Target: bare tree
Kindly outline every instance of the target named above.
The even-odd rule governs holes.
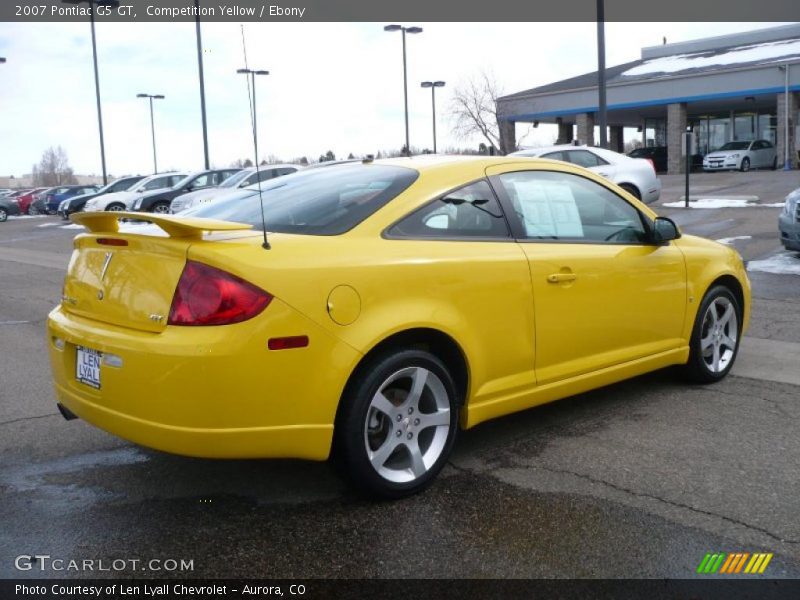
[[[69,165],[67,155],[64,149],[60,146],[55,148],[51,147],[45,150],[38,165],[33,165],[33,177],[34,185],[51,187],[68,184],[77,184],[77,180],[72,169]]]
[[[455,87],[450,108],[450,112],[454,122],[453,129],[454,134],[462,139],[468,139],[477,135],[483,137],[489,145],[504,154],[515,149],[504,147],[504,142],[501,138],[497,115],[497,99],[504,94],[502,90],[491,73],[483,71],[479,75],[461,83]]]

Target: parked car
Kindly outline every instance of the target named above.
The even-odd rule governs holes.
[[[208,170],[192,173],[176,183],[168,189],[156,190],[142,194],[129,206],[132,210],[145,212],[170,213],[170,204],[174,198],[180,195],[217,186],[226,179],[240,171],[239,169],[222,169]]]
[[[777,157],[776,150],[772,143],[766,140],[754,140],[752,141],[735,141],[724,144],[721,148],[706,155],[703,161],[703,167],[705,171],[728,170],[748,171],[752,168],[770,168],[774,170],[777,168]]]
[[[9,188],[0,188],[0,197],[3,197],[8,195],[15,191]]]
[[[87,212],[92,211],[123,211],[131,207],[134,201],[143,194],[147,192],[171,187],[186,177],[188,173],[180,172],[170,172],[157,174],[146,177],[141,180],[132,187],[125,191],[105,194],[91,199],[86,202],[83,210]]]
[[[643,158],[651,161],[656,169],[657,173],[664,173],[668,171],[668,154],[666,146],[651,146],[636,148],[626,155],[631,158]],[[703,165],[703,154],[692,154],[691,168],[693,171],[702,169]]]
[[[31,214],[29,208],[37,194],[47,189],[48,188],[39,187],[27,191],[17,196],[16,196],[20,210],[21,214]]]
[[[20,214],[19,206],[15,198],[10,198],[6,196],[4,197],[0,197],[0,222],[5,222],[9,216],[14,216]]]
[[[273,164],[259,167],[258,172],[255,167],[243,169],[223,181],[218,187],[196,191],[180,195],[173,199],[170,208],[170,212],[175,213],[206,203],[214,201],[225,196],[228,191],[247,187],[256,183],[296,172],[303,168],[299,165],[287,164]]]
[[[333,450],[350,479],[369,494],[397,499],[429,486],[448,460],[458,429],[675,364],[697,382],[721,381],[731,369],[750,316],[750,286],[741,257],[733,248],[680,232],[674,222],[657,214],[607,179],[568,163],[515,157],[430,157],[370,161],[304,171],[267,186],[262,197],[270,244],[264,244],[259,198],[207,206],[192,217],[124,212],[120,216],[143,219],[164,230],[162,235],[117,231],[116,223],[100,213],[72,215],[88,231],[76,239],[60,303],[49,315],[47,340],[57,399],[66,418],[76,416],[128,440],[165,451],[198,457],[327,459]],[[142,393],[142,381],[158,381]]]
[[[68,219],[70,214],[81,211],[89,200],[104,194],[114,193],[128,190],[145,177],[143,176],[131,176],[118,179],[93,193],[86,194],[74,197],[63,201],[59,207],[58,212],[64,219]]]
[[[800,187],[786,196],[784,209],[779,216],[779,228],[782,244],[787,250],[800,251]]]
[[[564,145],[540,148],[526,149],[511,153],[511,156],[524,156],[544,158],[565,161],[588,169],[610,180],[635,197],[648,204],[655,202],[660,197],[661,187],[661,180],[657,177],[654,165],[646,159],[630,158],[623,154],[600,148],[583,146]]]
[[[99,186],[93,185],[70,185],[57,188],[47,194],[45,204],[47,214],[56,214],[57,211],[62,201],[72,197],[84,194],[96,192]]]

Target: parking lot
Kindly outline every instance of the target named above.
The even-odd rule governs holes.
[[[652,207],[679,223],[684,231],[733,244],[748,262],[766,270],[750,270],[754,296],[752,323],[731,376],[715,386],[698,387],[686,384],[669,369],[485,424],[462,434],[446,470],[429,491],[404,501],[374,504],[352,495],[327,464],[292,461],[210,461],[173,456],[137,447],[77,420],[66,422],[56,411],[45,344],[45,316],[58,301],[75,230],[56,217],[15,218],[0,225],[0,470],[0,577],[184,576],[203,577],[692,577],[706,552],[775,552],[767,575],[800,578],[800,439],[797,435],[800,402],[800,257],[783,251],[777,235],[778,202],[800,183],[796,172],[693,174],[691,198],[733,201],[726,207],[688,210],[672,206],[683,194],[683,177],[665,176],[662,198]],[[192,571],[89,571],[17,570],[14,557],[36,554],[66,559],[192,560]],[[793,265],[797,268],[771,269],[770,264]]]

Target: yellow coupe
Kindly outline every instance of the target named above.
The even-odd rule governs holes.
[[[264,184],[263,193],[210,206],[189,217],[116,213],[79,213],[71,217],[89,231],[76,237],[60,304],[48,317],[49,347],[58,402],[66,418],[77,416],[116,435],[156,449],[198,457],[296,457],[323,461],[333,454],[355,484],[373,495],[398,498],[418,491],[430,483],[446,462],[458,429],[670,365],[681,365],[696,382],[716,382],[730,371],[749,319],[750,287],[740,256],[729,247],[688,235],[607,180],[567,163],[516,157],[435,157],[358,162],[308,170]],[[119,228],[118,217],[150,220],[151,226]]]

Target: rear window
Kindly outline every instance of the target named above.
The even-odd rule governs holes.
[[[346,165],[312,169],[261,183],[265,219],[268,231],[273,232],[318,235],[339,235],[353,228],[409,187],[419,177],[416,170],[401,167],[371,164],[344,164]],[[262,223],[258,192],[247,198],[235,198],[201,208],[191,216],[221,219],[251,224],[258,230],[262,230]]]

